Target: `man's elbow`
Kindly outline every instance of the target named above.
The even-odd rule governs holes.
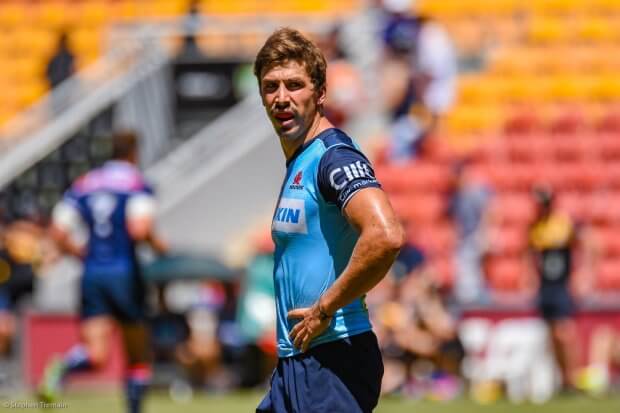
[[[401,224],[398,223],[384,230],[383,237],[383,245],[386,252],[392,255],[396,256],[401,249],[406,243],[406,235],[404,230]]]

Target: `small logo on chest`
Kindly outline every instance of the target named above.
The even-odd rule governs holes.
[[[296,190],[303,190],[305,186],[301,185],[301,183],[302,178],[303,174],[301,169],[300,171],[298,171],[293,180],[293,182],[289,187],[289,189]]]

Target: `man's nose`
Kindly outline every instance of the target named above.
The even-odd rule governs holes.
[[[282,84],[278,89],[276,97],[276,105],[280,105],[280,106],[289,104],[289,97],[286,88]]]

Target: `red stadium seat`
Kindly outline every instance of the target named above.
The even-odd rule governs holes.
[[[599,264],[597,273],[596,286],[598,289],[606,291],[611,290],[620,290],[620,259],[611,259],[605,260]]]
[[[594,149],[595,147],[589,139],[585,139],[580,136],[566,135],[559,135],[551,138],[554,158],[559,161],[564,162],[574,162],[584,160],[588,158],[592,158],[596,156]]]
[[[446,202],[442,196],[434,194],[415,194],[411,195],[407,194],[393,194],[389,197],[392,205],[397,215],[406,222],[415,225],[425,224],[439,221],[446,214]]]
[[[620,193],[607,192],[605,193],[598,193],[591,196],[587,206],[590,220],[593,225],[604,226],[618,224],[620,221],[620,211],[617,207],[620,201]]]
[[[604,227],[599,227],[594,229],[594,239],[600,253],[604,257],[611,257],[620,258],[620,238],[618,235],[618,227],[613,227],[606,226]]]
[[[501,291],[511,291],[515,292],[524,289],[527,268],[525,265],[522,257],[509,258],[501,257],[492,257],[486,265],[487,273],[487,279],[488,285],[492,290]]]
[[[520,162],[526,162],[541,161],[549,158],[553,147],[549,139],[546,139],[536,135],[525,135],[505,140],[506,147],[509,158],[513,161]]]
[[[378,167],[376,171],[376,175],[388,192],[405,192],[409,193],[426,192],[444,192],[449,190],[452,184],[452,176],[449,167],[440,165],[433,163],[416,161],[401,165],[390,165]]]
[[[450,255],[454,253],[457,243],[457,234],[453,224],[448,221],[440,221],[429,225],[412,225],[408,227],[409,238],[414,245],[419,245],[429,256],[441,256]]]
[[[605,165],[604,164],[602,168],[603,174],[603,181],[606,187],[615,190],[620,190],[620,164],[616,163],[612,163]]]
[[[601,133],[620,133],[620,110],[611,110],[598,121],[595,126],[596,130]]]
[[[543,122],[530,107],[526,110],[516,112],[508,116],[504,124],[504,132],[509,135],[516,134],[533,133],[542,130]]]
[[[609,135],[605,134],[598,137],[600,142],[601,154],[604,160],[616,162],[620,161],[620,137],[614,134]]]
[[[571,192],[568,191],[557,194],[557,208],[567,214],[573,219],[579,222],[585,222],[589,220],[589,212],[588,205],[584,198],[583,194],[575,191]]]
[[[491,252],[497,254],[504,256],[521,256],[526,251],[528,243],[527,234],[527,230],[525,227],[513,226],[495,226],[491,228],[490,227],[488,235]]]
[[[482,171],[487,175],[492,186],[500,193],[523,191],[528,191],[537,178],[536,171],[533,167],[534,163],[518,163],[496,163],[485,165]]]
[[[504,195],[497,195],[491,200],[490,211],[499,221],[502,225],[527,225],[532,221],[535,215],[535,206],[534,201],[529,195],[513,194],[506,194]]]

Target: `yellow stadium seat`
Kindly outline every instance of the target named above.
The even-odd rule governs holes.
[[[233,2],[221,1],[203,0],[201,4],[205,13],[210,14],[244,14],[251,13],[255,8],[255,2],[252,0],[241,0]],[[276,10],[280,9],[272,3],[272,8]]]
[[[620,101],[620,79],[616,76],[612,75],[610,76],[602,76],[597,79],[596,84],[593,88],[593,96],[597,99],[601,101]]]
[[[580,40],[582,41],[594,43],[611,42],[618,40],[620,32],[620,29],[614,24],[605,19],[599,18],[584,19],[579,25],[577,32]]]
[[[588,8],[588,4],[587,0],[530,0],[526,2],[522,2],[527,11],[528,11],[535,15],[550,15],[567,14],[584,11]]]
[[[64,28],[75,23],[76,15],[76,8],[71,6],[70,4],[65,1],[45,1],[37,3],[36,16],[37,24],[41,27],[56,30],[64,29]]]
[[[482,105],[480,106],[461,106],[456,108],[447,115],[445,122],[446,126],[451,133],[455,133],[464,134],[476,132],[497,130],[503,122],[502,113],[501,109],[496,105]]]
[[[72,50],[77,54],[98,54],[100,50],[100,33],[97,29],[86,28],[82,27],[71,32],[69,36],[69,45],[71,50]]]
[[[567,72],[574,72],[578,70],[579,66],[579,50],[570,46],[566,47],[562,46],[557,47],[544,47],[541,49],[537,59],[537,72],[543,75],[565,74]]]
[[[522,6],[522,2],[518,0],[478,0],[477,7],[479,11],[479,14],[483,16],[488,15],[513,15],[520,10]]]
[[[516,47],[514,48],[506,48],[496,51],[490,58],[488,69],[490,73],[504,75],[521,75],[535,73],[539,67],[542,55],[539,50],[535,48]]]
[[[502,99],[504,95],[503,91],[505,83],[504,79],[482,75],[470,75],[468,76],[460,76],[458,83],[458,102],[465,104],[491,104],[496,103]]]
[[[14,57],[4,73],[8,78],[10,80],[18,82],[29,81],[27,80],[42,78],[44,75],[46,65],[46,61],[27,57]]]
[[[590,99],[592,95],[592,91],[595,85],[591,77],[585,76],[560,76],[552,78],[550,88],[550,96],[557,101],[581,101]]]
[[[139,14],[139,8],[133,0],[123,0],[112,3],[110,10],[111,15],[114,19],[123,21],[135,19]]]
[[[488,31],[489,36],[496,42],[502,45],[509,45],[520,41],[524,35],[525,29],[523,22],[511,16],[509,17],[492,18],[485,22],[484,28]],[[479,20],[477,24],[480,24]]]
[[[50,56],[56,45],[56,34],[47,30],[25,27],[21,29],[13,32],[12,39],[12,46],[15,52],[22,56],[31,56],[35,57]]]
[[[183,15],[188,11],[189,7],[189,1],[185,0],[158,0],[156,1],[152,1],[149,8],[149,15],[156,17],[166,17]]]
[[[0,27],[13,27],[27,24],[28,20],[28,12],[27,5],[20,2],[11,2],[11,3],[0,4]]]
[[[472,18],[461,18],[445,26],[449,34],[457,49],[462,52],[479,51],[483,47],[484,27],[481,26],[479,20]]]
[[[565,22],[560,19],[547,19],[539,18],[533,20],[529,26],[527,35],[530,42],[534,43],[545,44],[561,42],[568,38],[568,29]]]
[[[90,51],[86,51],[76,56],[76,64],[78,70],[82,70],[94,63],[100,58],[100,54],[96,52]]]
[[[547,101],[551,99],[549,92],[549,80],[541,77],[531,76],[521,76],[507,79],[505,87],[503,91],[504,95],[503,97],[506,101],[520,103],[536,102]]]
[[[587,59],[583,64],[591,71],[597,73],[603,73],[616,72],[620,70],[620,48],[617,46],[601,46],[597,47],[588,47],[589,55]]]
[[[602,14],[615,13],[620,13],[620,2],[617,0],[590,0],[592,8],[596,11]]]
[[[19,92],[18,99],[18,103],[19,107],[23,108],[27,107],[31,105],[41,98],[48,90],[48,88],[44,81],[40,80],[36,80],[27,83],[21,87]]]
[[[435,17],[459,17],[465,15],[465,7],[467,2],[456,0],[444,0],[440,1],[432,0],[422,0],[416,6],[420,13],[423,14]]]
[[[76,22],[81,26],[86,27],[100,27],[109,21],[111,17],[111,11],[109,5],[110,2],[101,0],[91,0],[81,4],[80,10],[79,21]]]

